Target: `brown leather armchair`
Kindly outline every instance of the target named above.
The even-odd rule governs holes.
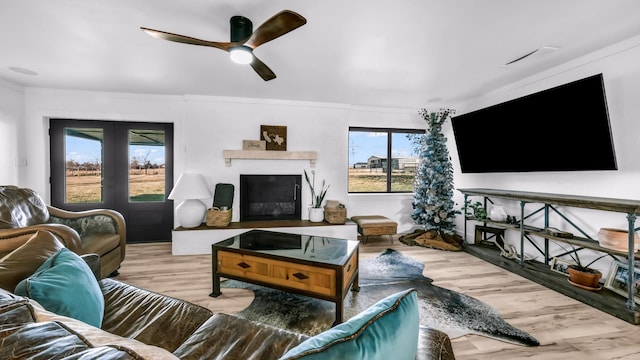
[[[52,233],[62,241],[66,247],[80,255],[92,253],[100,255],[101,278],[115,275],[125,257],[126,243],[126,226],[124,218],[119,212],[109,209],[99,209],[75,212],[61,209],[45,204],[42,198],[33,190],[10,185],[0,186],[0,258],[25,243],[35,233],[39,230],[46,230]]]

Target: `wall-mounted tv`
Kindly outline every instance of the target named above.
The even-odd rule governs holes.
[[[602,73],[482,109],[453,117],[452,125],[462,173],[517,172],[587,171],[602,170],[617,170],[615,151],[610,126],[605,91]]]

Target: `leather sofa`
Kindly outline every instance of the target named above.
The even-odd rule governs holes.
[[[59,358],[63,357],[113,359],[127,358],[148,359],[240,359],[245,360],[276,359],[305,340],[306,336],[222,313],[213,314],[210,310],[191,303],[134,287],[109,278],[100,281],[105,298],[105,316],[101,330],[77,320],[54,314],[44,309],[37,303],[0,288],[0,358],[6,359],[13,358]],[[445,334],[433,329],[421,328],[417,359],[455,359],[449,338]]]
[[[125,259],[126,245],[126,226],[124,218],[119,212],[109,209],[100,209],[74,212],[61,209],[45,204],[44,200],[33,190],[10,185],[0,186],[0,257],[12,251],[24,243],[35,233],[39,230],[46,230],[54,234],[68,248],[79,255],[92,253],[100,255],[101,267],[101,278],[116,275],[121,263]]]
[[[97,280],[104,299],[104,315],[100,328],[95,327],[81,321],[46,310],[37,302],[26,297],[16,295],[5,285],[0,291],[0,358],[31,358],[38,359],[69,358],[132,359],[277,359],[307,339],[306,335],[296,333],[222,313],[215,313],[198,305],[136,287],[111,278]],[[0,260],[0,267],[5,266],[5,270],[0,271],[0,284],[13,284],[20,278],[2,279],[11,270],[24,274],[26,269],[36,266],[51,253],[38,253],[59,249],[63,245],[49,246],[41,241],[50,241],[41,233],[33,236],[30,245],[37,240],[37,246],[33,246],[27,251],[24,246]],[[420,326],[418,342],[418,359],[454,359],[450,338],[440,331]],[[98,255],[89,254],[82,257],[93,271],[92,280],[100,272]]]

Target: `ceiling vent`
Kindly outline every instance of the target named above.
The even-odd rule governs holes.
[[[500,66],[503,67],[509,67],[521,62],[526,59],[530,61],[531,59],[538,58],[551,52],[558,50],[560,48],[549,46],[543,46],[536,49],[524,55],[510,61]]]

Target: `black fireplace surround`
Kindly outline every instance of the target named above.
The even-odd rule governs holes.
[[[301,220],[301,187],[302,175],[246,175],[240,174],[240,221],[277,220]]]

